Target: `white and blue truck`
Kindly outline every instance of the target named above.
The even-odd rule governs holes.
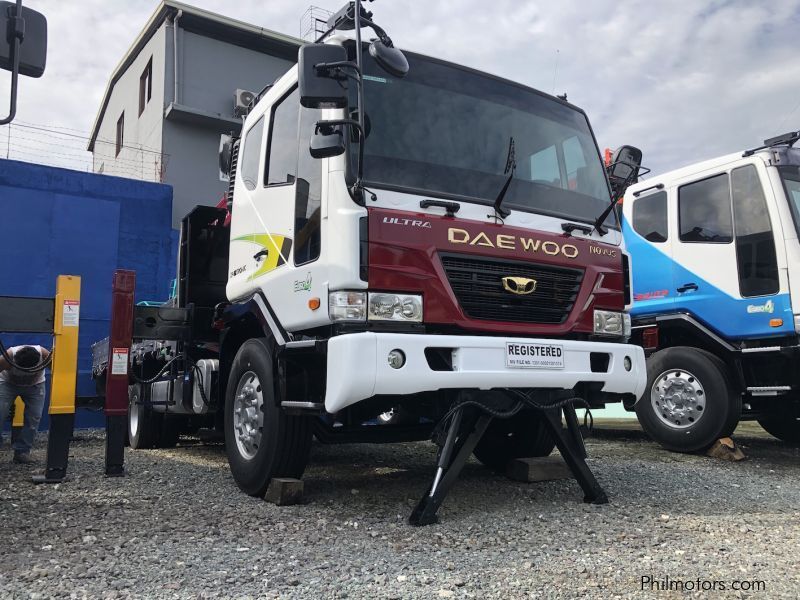
[[[733,432],[740,420],[757,420],[767,432],[786,442],[800,442],[800,209],[800,148],[793,147],[800,138],[800,130],[766,140],[761,147],[697,163],[628,186],[623,199],[623,232],[632,260],[633,299],[633,339],[644,347],[647,357],[648,387],[634,407],[643,429],[666,449],[688,452],[701,450]]]

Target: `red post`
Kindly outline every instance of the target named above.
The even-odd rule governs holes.
[[[105,414],[106,418],[106,476],[124,476],[124,445],[127,426],[128,396],[129,375],[134,315],[135,271],[117,270],[114,274],[112,289],[112,299],[106,380]]]

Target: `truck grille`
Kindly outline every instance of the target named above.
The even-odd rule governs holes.
[[[510,322],[523,322],[541,324],[561,324],[568,318],[578,294],[583,276],[583,270],[517,261],[505,261],[471,257],[455,254],[441,254],[440,257],[452,289],[466,315],[470,318]],[[536,280],[536,290],[528,295],[516,295],[504,290],[502,278],[507,276],[526,277]]]

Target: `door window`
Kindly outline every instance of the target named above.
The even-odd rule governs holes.
[[[270,137],[267,155],[267,171],[265,185],[280,185],[294,182],[297,174],[298,142],[299,93],[296,87],[292,92],[279,101],[272,109],[272,117],[270,129]]]
[[[667,194],[664,190],[635,200],[633,204],[632,215],[632,222],[634,230],[648,241],[656,243],[662,243],[668,241],[667,198]]]
[[[247,132],[244,139],[244,146],[239,163],[238,169],[245,187],[249,190],[253,190],[257,187],[259,165],[260,163],[259,159],[261,146],[261,141],[263,137],[264,117],[262,116]]]
[[[678,195],[680,237],[681,242],[730,243],[733,237],[731,211],[730,188],[727,173],[682,186]]]
[[[319,111],[300,107],[299,142],[297,176],[297,187],[295,217],[295,230],[296,234],[294,258],[296,266],[316,260],[320,256],[321,192],[321,170],[322,161],[312,158],[309,150],[311,137],[314,130],[314,125],[319,118]]]
[[[753,164],[732,170],[731,175],[731,182],[736,240],[736,251],[739,281],[741,295],[745,297],[773,294],[779,292],[779,281],[774,237],[763,191],[757,171]]]

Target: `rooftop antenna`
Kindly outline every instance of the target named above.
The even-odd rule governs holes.
[[[551,94],[555,94],[555,88],[558,70],[560,53],[559,49],[556,49],[556,58],[555,62],[553,79],[552,86]]]

